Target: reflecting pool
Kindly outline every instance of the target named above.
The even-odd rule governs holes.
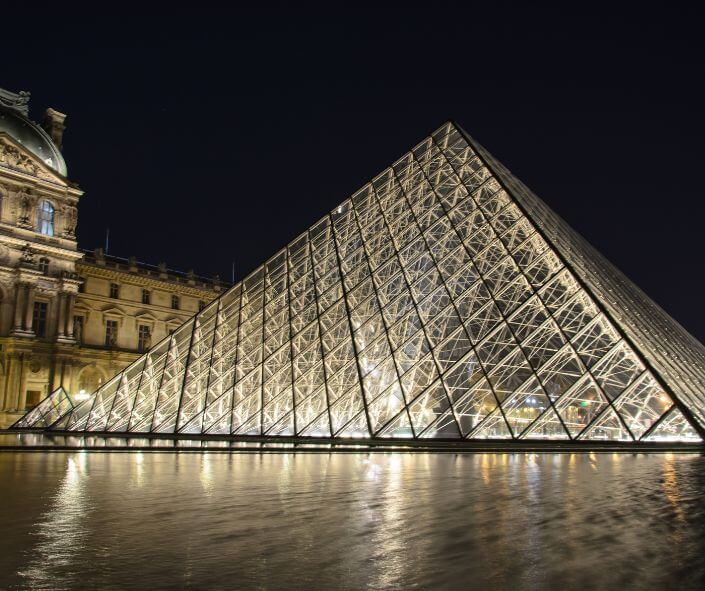
[[[92,452],[0,452],[1,499],[0,508],[0,589],[471,589],[608,589],[701,588],[705,578],[705,458],[695,454],[589,454],[283,453],[253,454],[224,453]]]

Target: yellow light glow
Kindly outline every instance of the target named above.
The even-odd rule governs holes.
[[[80,402],[88,399],[90,395],[83,389],[81,389],[78,393],[74,395],[74,400],[78,402]]]

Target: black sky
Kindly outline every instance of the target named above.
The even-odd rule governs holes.
[[[580,14],[515,9],[505,4],[489,13],[468,4],[377,6],[365,13],[352,4],[322,11],[269,4],[258,15],[233,8],[226,12],[177,13],[134,11],[118,14],[77,12],[57,21],[54,15],[29,19],[26,13],[4,37],[0,87],[31,91],[34,119],[49,105],[68,113],[65,151],[70,177],[86,191],[79,210],[79,243],[85,249],[103,245],[106,226],[111,227],[110,253],[228,278],[233,259],[239,279],[449,118],[455,119],[691,332],[705,341],[705,320],[701,312],[703,287],[703,138],[705,130],[701,18],[669,4],[647,12]]]

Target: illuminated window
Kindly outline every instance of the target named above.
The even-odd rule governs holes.
[[[55,210],[50,201],[42,200],[39,205],[38,214],[38,227],[40,233],[49,236],[54,236],[54,216]]]
[[[105,346],[112,347],[117,347],[118,331],[118,320],[106,320],[105,341]]]
[[[177,310],[179,309],[179,297],[175,295],[171,295],[171,308]]]
[[[119,285],[115,283],[110,283],[110,288],[109,297],[114,299],[118,299],[119,297]]]

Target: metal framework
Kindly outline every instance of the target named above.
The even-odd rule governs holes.
[[[18,428],[47,428],[47,409],[64,408],[49,428],[54,431],[352,438],[584,440],[643,441],[701,441],[705,431],[705,349],[460,128],[448,122],[286,247],[75,408],[66,406],[63,390],[57,391],[14,426]]]

